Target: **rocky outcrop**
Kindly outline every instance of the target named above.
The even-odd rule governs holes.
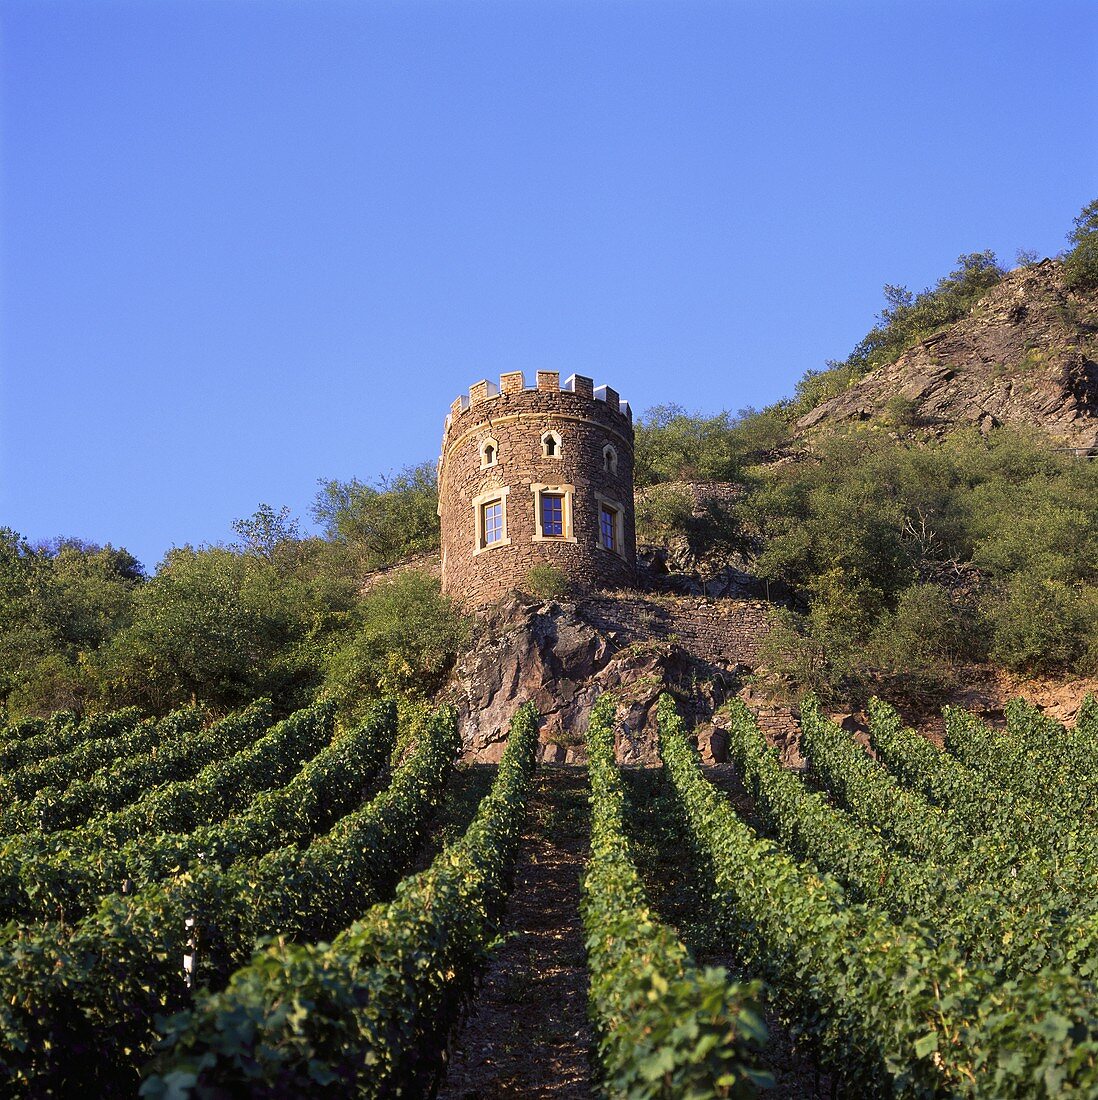
[[[515,593],[493,609],[480,625],[473,646],[457,665],[446,698],[457,706],[466,760],[493,762],[500,758],[511,717],[519,705],[532,700],[542,716],[541,759],[552,762],[577,763],[583,760],[583,736],[591,708],[601,693],[612,692],[617,699],[617,757],[622,764],[645,764],[659,761],[654,710],[663,691],[675,693],[691,720],[706,720],[739,683],[736,663],[718,669],[663,633],[659,619],[646,623],[638,617],[626,630],[606,616],[608,596],[589,606],[571,603],[534,603]],[[623,603],[623,611],[636,612],[636,599]]]
[[[1072,293],[1064,287],[1062,263],[1048,260],[1013,271],[974,305],[969,315],[902,354],[894,364],[871,373],[838,396],[821,404],[798,421],[798,432],[810,434],[825,424],[897,415],[895,398],[907,399],[902,412],[913,426],[935,430],[970,422],[985,432],[1000,425],[1031,426],[1045,431],[1069,447],[1086,453],[1098,448],[1098,297]]]

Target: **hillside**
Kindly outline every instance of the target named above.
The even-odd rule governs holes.
[[[796,421],[796,433],[809,438],[839,424],[888,417],[906,426],[940,433],[963,424],[976,424],[985,432],[1000,425],[1025,426],[1046,432],[1065,447],[1087,452],[1098,450],[1098,293],[1068,290],[1063,262],[1048,260],[1014,270],[976,302],[967,316],[905,351],[895,362],[870,373],[839,395],[825,401]]]
[[[151,578],[127,553],[70,540],[33,548],[9,530],[0,541],[0,690],[0,921],[0,1094],[27,1097],[103,1094],[159,1100],[228,1096],[650,1097],[654,1099],[913,1095],[1026,1100],[1098,1095],[1098,914],[1094,899],[1098,782],[1098,686],[1098,462],[1094,462],[1095,302],[1067,289],[1062,264],[1047,262],[1004,275],[988,256],[968,312],[858,375],[814,408],[700,418],[666,408],[637,426],[645,481],[635,498],[642,553],[627,586],[593,588],[564,557],[505,572],[505,596],[460,606],[440,585],[435,482],[427,465],[374,484],[325,482],[315,510],[328,535],[304,539],[286,508],[237,521],[238,545],[174,549]]]

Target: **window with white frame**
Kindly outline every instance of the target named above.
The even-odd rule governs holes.
[[[572,503],[574,492],[574,485],[556,485],[534,484],[530,487],[534,495],[535,521],[535,530],[534,541],[557,541],[574,542]]]
[[[548,431],[541,436],[542,453],[543,457],[560,458],[562,451],[562,439],[558,432],[552,431]]]
[[[564,495],[559,493],[544,492],[540,495],[541,527],[543,536],[547,538],[563,538],[565,533],[564,522]]]
[[[604,472],[617,473],[617,464],[618,458],[616,450],[611,444],[607,444],[603,449],[603,454]]]
[[[486,549],[504,538],[503,517],[503,503],[501,498],[482,505],[483,544]]]
[[[506,498],[508,491],[505,487],[488,491],[473,499],[472,504],[474,510],[475,532],[474,554],[510,544],[507,527],[507,513]]]
[[[617,511],[606,505],[600,505],[600,537],[602,546],[609,550],[617,550],[616,530],[617,526]]]
[[[624,510],[620,502],[595,494],[595,500],[598,511],[598,526],[597,545],[602,549],[625,557],[624,526]]]

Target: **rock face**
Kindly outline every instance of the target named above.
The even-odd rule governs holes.
[[[656,763],[658,755],[654,710],[662,693],[670,690],[682,699],[693,717],[707,717],[739,682],[732,678],[698,680],[698,661],[681,646],[670,640],[637,640],[636,633],[613,629],[598,617],[587,618],[581,605],[566,603],[532,603],[514,595],[495,607],[481,625],[475,643],[459,663],[446,698],[457,706],[466,759],[493,763],[501,756],[511,717],[519,705],[532,700],[543,717],[541,759],[559,763],[583,762],[583,735],[593,703],[604,692],[613,692],[619,701],[616,719],[618,761],[627,764]]]
[[[882,414],[897,395],[910,401],[914,422],[923,427],[946,427],[969,422],[986,431],[1000,425],[1027,425],[1044,430],[1071,448],[1089,452],[1098,448],[1098,295],[1078,295],[1064,288],[1062,263],[1049,260],[1011,272],[975,304],[969,315],[904,353],[894,364],[871,373],[843,393],[815,408],[797,423],[798,432],[807,433],[826,423],[868,419]]]

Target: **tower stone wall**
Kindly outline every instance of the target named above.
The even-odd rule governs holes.
[[[470,607],[488,605],[513,588],[522,587],[532,566],[546,562],[559,568],[578,592],[633,585],[636,561],[633,482],[634,440],[631,409],[610,386],[594,387],[592,379],[574,375],[561,385],[557,372],[538,371],[534,388],[527,388],[521,371],[502,375],[498,384],[484,379],[454,401],[446,420],[439,466],[439,512],[441,523],[443,592]]]

